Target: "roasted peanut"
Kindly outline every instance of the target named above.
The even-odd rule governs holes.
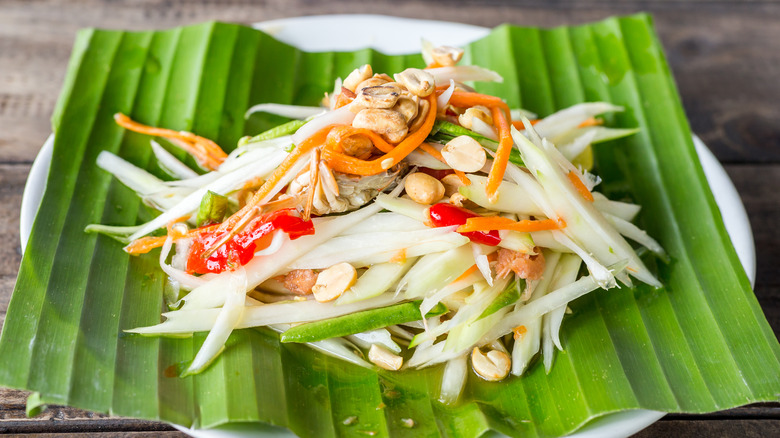
[[[342,140],[341,145],[343,152],[347,155],[355,157],[361,157],[371,152],[373,148],[373,144],[371,140],[363,135],[353,135]]]
[[[355,269],[350,263],[340,263],[322,271],[318,274],[316,282],[312,288],[315,299],[320,302],[326,302],[331,301],[339,297],[356,282],[357,274]]]
[[[424,123],[430,109],[430,103],[426,100],[420,100],[419,105],[418,114],[409,126],[408,131],[413,132],[417,131]]]
[[[353,121],[352,126],[356,128],[362,128],[371,130],[383,136],[390,143],[398,143],[405,137],[408,132],[406,121],[402,115],[394,110],[384,109],[367,108],[362,110],[358,113]]]
[[[449,202],[453,205],[460,207],[465,207],[467,201],[468,202],[469,202],[468,198],[467,198],[458,192],[456,192],[451,195],[449,199]]]
[[[400,87],[391,84],[380,85],[362,88],[360,92],[350,105],[355,108],[371,108],[388,109],[394,107],[399,98],[401,93]]]
[[[505,378],[508,374],[511,367],[511,359],[505,352],[497,350],[492,350],[486,354],[482,353],[479,348],[475,347],[472,352],[471,359],[473,369],[479,376],[488,381],[499,381]]]
[[[482,146],[476,140],[469,136],[463,135],[455,138],[446,144],[441,152],[444,159],[447,164],[454,169],[466,172],[475,172],[483,168],[486,162],[486,154]]]
[[[431,74],[423,70],[414,68],[408,68],[402,72],[394,75],[396,81],[403,85],[405,87],[412,93],[421,97],[428,97],[435,89],[435,79]]]
[[[455,65],[462,57],[464,53],[464,49],[448,46],[440,46],[435,48],[430,52],[435,62],[440,65],[446,67]]]
[[[343,87],[355,92],[357,86],[362,82],[372,77],[373,73],[372,68],[369,64],[366,64],[356,69],[351,72],[342,83]]]
[[[465,128],[472,129],[473,123],[473,119],[476,117],[484,122],[489,125],[493,125],[493,119],[491,113],[489,109],[483,106],[478,105],[470,108],[466,109],[464,113],[459,115],[458,118],[459,124]]]
[[[400,369],[403,364],[403,358],[391,352],[385,348],[376,344],[372,344],[368,354],[369,361],[382,368],[387,370],[396,371]]]
[[[371,77],[359,83],[355,88],[355,94],[359,94],[362,89],[365,88],[374,86],[383,85],[391,81],[383,78],[375,77]]]
[[[432,204],[442,199],[445,193],[445,189],[442,183],[438,180],[429,175],[420,172],[416,172],[407,177],[404,184],[406,192],[413,201],[422,204]]]
[[[419,98],[413,95],[409,95],[409,97],[402,95],[392,109],[398,112],[403,115],[407,123],[410,124],[414,119],[417,115],[419,110]]]
[[[377,78],[383,79],[387,82],[392,82],[393,80],[394,79],[387,74],[385,73],[377,73],[372,77]]]
[[[459,188],[465,185],[463,181],[455,174],[447,175],[440,180],[443,185],[445,189],[444,196],[449,197],[456,193],[459,193]]]

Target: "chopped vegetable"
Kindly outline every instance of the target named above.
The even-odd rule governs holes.
[[[429,220],[435,227],[443,227],[457,225],[463,226],[472,218],[477,218],[480,216],[464,208],[458,207],[444,203],[431,206],[428,211]],[[469,238],[473,242],[494,246],[500,244],[500,237],[495,230],[480,231],[470,231],[468,230],[462,231],[459,226],[458,232]]]
[[[540,351],[547,371],[552,367],[554,350],[563,348],[559,334],[568,302],[597,288],[610,288],[633,277],[652,285],[658,284],[623,235],[665,257],[657,242],[629,221],[640,211],[637,205],[609,200],[595,190],[600,180],[571,161],[588,153],[590,144],[636,132],[605,127],[597,115],[622,108],[599,102],[581,104],[531,122],[526,112],[511,110],[501,97],[468,91],[462,80],[501,80],[496,73],[474,66],[456,66],[463,53],[457,48],[426,47],[429,69],[406,69],[392,79],[366,65],[355,69],[344,81],[338,80],[319,108],[261,103],[249,109],[308,119],[289,122],[243,140],[228,157],[215,143],[192,134],[145,126],[117,114],[117,124],[138,132],[166,137],[212,171],[198,176],[155,144],[155,153],[177,181],[166,182],[106,152],[98,157],[98,163],[163,213],[145,225],[129,228],[94,226],[87,229],[130,241],[125,250],[135,254],[162,247],[158,263],[169,278],[170,310],[161,324],[128,331],[148,335],[187,336],[199,331],[210,332],[185,374],[203,371],[219,354],[232,330],[263,325],[280,332],[282,342],[302,343],[361,366],[375,365],[390,371],[445,363],[441,384],[441,401],[454,404],[470,376],[495,382],[524,372]],[[161,227],[167,227],[166,236],[148,236]],[[591,274],[579,277],[583,261]]]
[[[422,301],[415,301],[382,308],[368,310],[330,319],[296,326],[284,332],[281,337],[282,342],[310,342],[335,337],[344,336],[417,320],[421,317],[419,305]],[[427,318],[441,315],[447,312],[446,306],[439,304],[428,312],[425,316]]]
[[[198,212],[196,222],[198,226],[208,225],[222,222],[227,212],[228,202],[229,204],[228,198],[212,191],[207,191],[202,200]]]

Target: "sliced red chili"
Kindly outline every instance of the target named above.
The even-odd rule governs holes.
[[[209,273],[217,273],[246,264],[252,259],[258,247],[265,248],[270,242],[270,236],[274,230],[282,230],[293,240],[305,235],[314,234],[315,230],[311,220],[306,221],[295,215],[293,209],[283,209],[262,216],[249,223],[245,230],[235,236],[206,258],[201,257],[205,251],[225,236],[227,231],[217,234],[212,232],[200,234],[193,242],[187,262],[187,272],[202,274]]]
[[[434,226],[439,227],[458,225],[462,225],[466,223],[467,219],[471,217],[478,217],[479,215],[467,209],[444,203],[439,203],[430,207],[428,211],[429,219]],[[498,231],[493,230],[488,232],[467,232],[461,234],[467,237],[473,242],[493,246],[498,245],[501,241]]]

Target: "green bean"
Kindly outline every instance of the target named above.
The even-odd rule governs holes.
[[[290,135],[294,133],[307,122],[304,120],[294,120],[289,122],[282,124],[263,132],[253,137],[245,137],[240,140],[239,147],[250,143],[254,143],[269,140],[287,135]]]
[[[281,341],[287,343],[295,343],[312,342],[330,338],[339,337],[364,332],[407,322],[421,320],[420,308],[421,300],[368,310],[329,319],[304,324],[293,327],[281,334]],[[426,314],[426,318],[441,315],[448,311],[447,307],[440,303]]]
[[[513,304],[519,300],[521,292],[526,286],[525,280],[518,278],[496,297],[480,316],[477,320],[484,318],[493,314],[503,308],[512,304]]]
[[[222,222],[227,212],[228,202],[228,198],[212,191],[208,191],[202,198],[198,211],[196,221],[198,226],[201,226],[205,224],[217,223]]]

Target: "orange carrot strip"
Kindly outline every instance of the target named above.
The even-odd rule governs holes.
[[[198,147],[198,145],[174,138],[167,138],[173,144],[198,160],[199,164],[208,169],[212,170],[217,168],[221,162],[216,160],[205,152],[202,147]]]
[[[434,61],[435,62],[429,63],[431,64],[426,65],[425,69],[430,69],[443,67],[440,64]]]
[[[202,161],[204,166],[210,169],[216,169],[223,162],[227,155],[215,142],[188,132],[176,131],[168,129],[148,126],[134,121],[127,116],[121,113],[117,113],[113,116],[117,124],[129,130],[144,134],[163,137],[178,140],[188,144],[193,148],[186,151]],[[179,142],[175,142],[178,146],[182,146]]]
[[[486,191],[489,202],[493,203],[497,201],[497,190],[503,178],[512,148],[513,142],[511,136],[510,127],[507,115],[510,111],[508,106],[504,101],[497,97],[473,92],[462,92],[454,91],[450,99],[449,104],[457,107],[469,107],[477,105],[483,105],[491,108],[494,121],[499,133],[499,146],[491,169],[489,173]]]
[[[128,253],[134,255],[147,253],[154,249],[163,246],[168,236],[147,236],[135,240],[123,248]]]
[[[604,121],[591,117],[583,122],[576,127],[580,128],[602,125]],[[512,121],[512,125],[519,130],[524,130],[525,128],[523,121]],[[541,119],[530,120],[531,125],[535,125],[541,121]]]
[[[520,130],[524,130],[525,126],[522,120],[518,121],[512,121],[512,125],[517,129]],[[532,126],[536,124],[541,120],[539,119],[533,119],[535,120],[530,120],[530,122]]]
[[[574,171],[570,171],[567,175],[568,179],[574,186],[583,198],[590,202],[594,202],[594,198],[592,194],[585,185],[580,178]]]
[[[525,336],[527,332],[527,328],[523,325],[516,327],[513,330],[513,339],[518,340]]]
[[[441,162],[447,164],[440,152],[432,146],[424,142],[420,145],[420,149],[432,156]],[[464,172],[457,170],[453,169],[455,174],[461,181],[465,185],[470,185],[471,181],[467,178]]]
[[[335,108],[333,109],[337,109],[351,103],[356,96],[356,94],[350,90],[342,86],[341,92],[337,95],[336,99]]]
[[[259,176],[257,176],[247,181],[243,184],[242,185],[239,190],[247,190],[256,187],[260,186],[264,182],[264,178]]]
[[[478,268],[476,264],[474,264],[464,272],[451,283],[454,283],[463,280],[475,272]]]
[[[260,202],[282,178],[302,155],[317,147],[323,143],[332,126],[329,126],[322,129],[307,139],[302,142],[294,149],[287,156],[283,161],[266,180],[264,184],[258,189],[246,205],[223,222],[220,227],[221,231],[231,228],[243,218],[248,213],[257,206]]]
[[[404,248],[400,250],[390,259],[391,264],[392,263],[396,263],[401,264],[405,263],[407,259],[407,256],[406,249]]]
[[[508,105],[501,99],[497,97],[473,92],[454,91],[450,99],[449,104],[456,107],[470,107],[478,105],[481,105],[489,107],[499,107],[503,109],[508,113],[510,112]]]
[[[325,146],[322,151],[322,158],[327,161],[332,170],[344,173],[365,176],[378,174],[386,170],[395,165],[402,160],[422,143],[431,131],[436,117],[436,97],[434,93],[427,97],[430,105],[430,109],[422,126],[416,131],[410,134],[391,151],[382,156],[370,161],[363,160],[334,151],[332,147]]]
[[[478,268],[479,267],[475,264],[474,264],[452,282],[453,283],[463,280],[475,272]],[[493,252],[487,256],[489,261],[493,261],[497,260],[498,253],[497,252]]]
[[[586,127],[602,125],[603,124],[603,120],[599,119],[594,118],[596,117],[591,117],[580,124],[579,123],[578,128],[582,128]]]
[[[562,229],[566,226],[565,222],[561,219],[529,220],[514,221],[510,219],[498,216],[493,217],[474,217],[468,218],[465,224],[460,226],[456,231],[462,233],[480,231],[505,230],[510,230],[522,232],[527,232]]]
[[[306,203],[303,212],[302,217],[304,221],[310,220],[313,207],[314,196],[315,196],[317,184],[319,180],[319,154],[315,148],[310,164],[309,173],[310,178],[309,183],[309,188]]]
[[[132,255],[143,254],[147,253],[156,248],[163,246],[168,236],[147,236],[135,240],[126,246],[123,250]],[[193,229],[182,235],[172,234],[171,236],[174,241],[184,237],[192,237],[192,236],[217,229],[218,225],[210,225],[210,226]],[[171,229],[169,227],[169,233],[171,233]]]
[[[499,145],[491,168],[488,177],[486,188],[486,192],[489,202],[494,203],[497,201],[497,191],[503,179],[513,144],[509,124],[502,108],[495,106],[491,110],[494,121],[498,129],[499,135]]]
[[[341,143],[347,138],[356,135],[362,135],[368,137],[377,148],[383,152],[388,153],[396,147],[386,141],[377,133],[368,129],[360,128],[355,128],[349,125],[345,125],[341,126],[334,126],[328,135],[325,143],[330,147],[339,152],[342,152]]]

